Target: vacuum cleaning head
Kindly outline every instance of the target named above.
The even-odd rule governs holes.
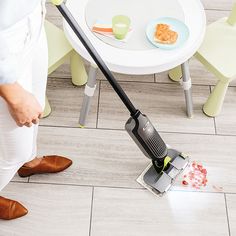
[[[127,131],[143,153],[147,157],[153,161],[148,167],[141,175],[138,179],[138,182],[151,191],[156,194],[163,194],[169,190],[173,184],[178,175],[186,168],[189,162],[189,158],[188,157],[173,149],[169,149],[156,130],[148,118],[139,111],[137,111],[136,114],[129,118],[129,119],[126,123],[125,127]]]
[[[166,159],[168,159],[168,163],[165,167],[161,172],[157,172],[157,171],[154,164],[150,163],[149,165],[137,179],[137,182],[154,194],[160,196],[161,196],[167,192],[172,187],[175,182],[176,178],[181,174],[188,165],[189,163],[189,157],[173,149],[168,149],[168,155]]]

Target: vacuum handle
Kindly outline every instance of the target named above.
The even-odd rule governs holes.
[[[116,80],[113,75],[95,49],[88,38],[82,30],[73,16],[64,3],[63,0],[51,0],[53,4],[57,7],[60,12],[70,26],[74,32],[76,34],[95,62],[109,82],[120,98],[124,104],[130,112],[132,117],[137,111],[137,110]]]

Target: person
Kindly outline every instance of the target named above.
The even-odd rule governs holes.
[[[65,157],[53,155],[42,157],[37,157],[36,149],[36,144],[39,120],[42,116],[45,99],[45,94],[48,68],[47,59],[48,50],[44,25],[45,11],[45,0],[1,0],[0,3],[0,191],[9,183],[17,171],[21,177],[27,177],[34,174],[51,173],[59,172],[64,170],[72,164],[71,160]],[[28,211],[24,206],[17,201],[5,198],[0,194],[0,220],[11,220],[26,215]]]

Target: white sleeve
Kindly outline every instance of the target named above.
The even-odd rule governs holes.
[[[17,58],[15,54],[10,53],[10,49],[8,48],[12,45],[8,45],[6,40],[8,40],[2,36],[0,31],[0,85],[4,84],[8,84],[16,82],[18,78],[18,75],[17,70],[18,72],[17,66],[18,68]]]

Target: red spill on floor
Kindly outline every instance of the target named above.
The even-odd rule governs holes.
[[[205,187],[208,181],[207,178],[207,172],[206,168],[204,168],[202,164],[198,163],[195,161],[190,164],[190,168],[189,170],[183,177],[182,185],[187,186],[191,186],[196,189],[200,189],[201,187]]]
[[[219,186],[213,185],[213,189],[217,191],[218,192],[222,192],[223,191],[223,187]]]
[[[188,182],[185,180],[183,180],[182,183],[184,185],[188,185]]]

